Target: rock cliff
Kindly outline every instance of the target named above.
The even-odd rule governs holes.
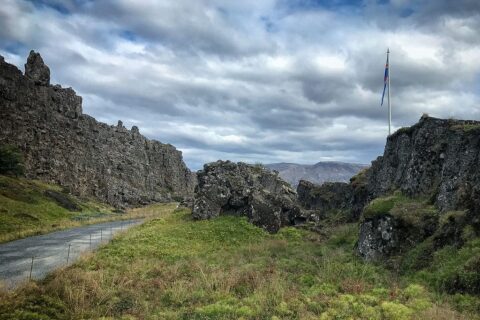
[[[455,235],[467,225],[475,226],[475,232],[480,231],[478,227],[480,212],[480,122],[461,120],[446,120],[423,116],[417,124],[409,128],[402,128],[388,138],[384,154],[373,162],[371,168],[366,171],[364,179],[367,192],[360,202],[360,208],[370,202],[364,210],[358,245],[358,252],[367,259],[374,259],[396,253],[432,235],[437,247],[447,244],[461,245],[461,241]]]
[[[462,208],[475,209],[480,207],[480,122],[464,120],[446,120],[423,116],[417,124],[408,128],[402,128],[388,138],[383,157],[377,158],[367,172],[368,188],[372,198],[380,196],[399,189],[408,196],[430,196],[436,207],[442,212]]]
[[[16,145],[24,154],[26,176],[32,178],[60,184],[79,196],[93,196],[114,206],[120,207],[144,204],[154,201],[162,201],[193,194],[195,179],[182,160],[182,154],[171,145],[148,139],[140,134],[138,128],[126,129],[119,120],[117,127],[98,122],[90,116],[82,113],[82,99],[72,88],[63,88],[59,85],[50,86],[50,71],[39,54],[32,51],[25,66],[25,75],[14,66],[5,62],[0,55],[0,144]]]
[[[343,210],[351,220],[360,220],[360,230],[357,252],[367,260],[377,259],[400,253],[430,237],[436,248],[448,244],[462,246],[461,232],[466,226],[470,226],[475,232],[480,233],[480,122],[466,120],[438,119],[423,115],[419,122],[411,127],[401,129],[388,137],[384,154],[373,161],[371,167],[362,171],[350,180],[349,184],[338,184],[327,183],[320,186],[302,181],[297,190],[300,202],[305,208],[318,210],[321,217],[333,210]]]
[[[275,174],[261,166],[254,166],[243,163],[235,163],[228,161],[218,161],[204,165],[204,169],[197,172],[198,184],[195,190],[195,196],[192,215],[196,219],[209,219],[225,214],[245,216],[254,224],[261,227],[270,232],[277,232],[280,227],[302,223],[306,220],[297,204],[295,191],[284,181]]]

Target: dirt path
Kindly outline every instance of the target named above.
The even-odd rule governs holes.
[[[48,234],[26,238],[2,244],[0,244],[0,281],[3,281],[10,288],[14,287],[21,282],[29,279],[31,273],[31,278],[36,279],[40,279],[46,276],[50,272],[57,268],[74,262],[82,253],[95,249],[102,243],[108,242],[112,238],[114,234],[138,224],[142,223],[143,220],[135,220],[119,221],[103,223],[54,232]],[[33,268],[32,265],[32,256],[33,258]]]

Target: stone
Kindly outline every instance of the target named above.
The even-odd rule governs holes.
[[[367,182],[370,195],[373,198],[387,194],[395,190],[400,190],[405,194],[412,197],[422,196],[431,198],[436,207],[442,212],[467,208],[476,209],[475,203],[480,201],[480,191],[476,186],[480,185],[480,164],[478,156],[480,152],[480,122],[467,120],[439,119],[424,115],[417,124],[409,128],[403,128],[388,137],[383,157],[376,158],[367,174]]]
[[[388,255],[395,250],[398,244],[398,232],[395,232],[396,224],[394,219],[389,216],[380,216],[363,222],[360,226],[359,238],[357,246],[357,252],[366,260],[371,261],[380,259],[380,258]]]
[[[281,227],[303,223],[306,219],[296,201],[296,192],[276,174],[261,166],[256,166],[243,163],[235,163],[228,161],[219,161],[212,163],[206,164],[203,169],[197,172],[198,184],[195,189],[194,200],[192,215],[194,219],[201,220],[214,218],[220,215],[227,215],[246,216],[250,222],[270,232],[277,232]]]
[[[25,76],[29,79],[33,81],[36,85],[49,86],[50,82],[50,69],[45,65],[43,60],[40,54],[35,52],[31,49],[29,56],[25,65]]]
[[[23,154],[25,161],[25,173],[28,178],[59,184],[77,196],[92,197],[118,208],[143,205],[158,201],[169,201],[192,196],[196,178],[183,161],[181,152],[171,145],[148,139],[140,134],[137,129],[126,130],[120,122],[120,127],[107,125],[82,112],[82,98],[71,88],[64,89],[59,86],[49,86],[47,82],[48,67],[45,66],[39,54],[32,52],[28,58],[25,76],[14,66],[5,62],[0,62],[0,144],[16,145]]]
[[[405,224],[405,220],[395,216],[381,216],[361,221],[360,232],[357,252],[367,260],[387,257],[394,253],[399,253],[403,248],[415,245],[433,234],[435,247],[449,245],[462,246],[461,234],[463,227],[470,225],[479,232],[480,200],[480,125],[480,121],[444,119],[438,119],[423,115],[419,122],[411,127],[401,129],[388,137],[384,155],[376,159],[365,173],[364,181],[365,197],[357,201],[352,201],[360,208],[366,205],[370,200],[390,194],[397,190],[408,197],[429,199],[438,211],[438,217],[435,219],[427,215],[424,222],[418,226]],[[455,211],[465,213],[452,220],[449,218],[446,223],[437,228],[438,218]],[[384,233],[387,224],[389,236],[387,240]]]
[[[310,210],[318,210],[322,216],[328,215],[328,213],[332,211],[345,210],[350,211],[353,194],[353,189],[350,184],[339,182],[326,182],[321,185],[317,185],[305,180],[300,180],[297,189],[298,199],[303,208]]]

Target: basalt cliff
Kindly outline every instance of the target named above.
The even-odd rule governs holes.
[[[297,189],[300,202],[309,209],[316,209],[326,213],[332,210],[343,210],[350,220],[361,222],[357,252],[368,261],[393,256],[407,251],[414,246],[427,240],[431,243],[433,251],[446,245],[462,246],[465,241],[465,234],[480,235],[480,122],[466,120],[438,119],[424,115],[418,123],[408,128],[403,128],[388,137],[384,154],[373,161],[371,167],[361,172],[348,183],[326,184],[318,186],[302,181]]]
[[[76,195],[93,197],[117,207],[140,205],[155,201],[164,201],[191,196],[196,179],[183,162],[181,152],[171,145],[148,139],[139,133],[139,129],[134,126],[130,130],[125,128],[120,120],[115,127],[97,121],[92,117],[82,113],[82,98],[72,89],[50,84],[50,71],[39,54],[32,51],[25,66],[25,74],[12,65],[5,62],[0,55],[0,144],[16,145],[24,155],[25,163],[25,172],[27,177],[57,183]]]

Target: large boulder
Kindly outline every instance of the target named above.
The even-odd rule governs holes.
[[[261,227],[270,232],[276,232],[283,226],[298,224],[306,220],[296,202],[296,193],[286,182],[279,178],[277,173],[272,172],[260,166],[255,166],[242,163],[235,163],[228,161],[218,161],[213,163],[206,164],[203,169],[197,173],[198,183],[196,188],[192,215],[194,219],[209,219],[225,214],[245,216],[254,224]]]

